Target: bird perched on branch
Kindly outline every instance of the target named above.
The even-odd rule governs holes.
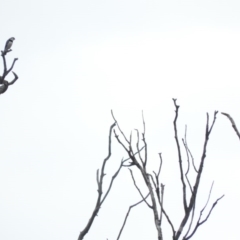
[[[15,39],[16,38],[12,37],[8,39],[5,45],[4,53],[6,54],[10,49],[12,46],[13,42]]]

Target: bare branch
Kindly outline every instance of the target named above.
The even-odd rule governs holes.
[[[146,171],[147,155],[147,145],[145,139],[145,122],[143,117],[143,121],[144,129],[142,134],[145,150],[145,159],[142,159],[141,153],[138,155],[140,160],[137,160],[131,146],[132,142],[132,138],[130,135],[130,141],[127,140],[120,128],[119,130],[125,139],[128,144],[130,142],[129,148],[119,139],[115,132],[115,136],[120,144],[125,150],[132,161],[132,165],[136,165],[140,171],[147,187],[151,198],[151,205],[147,205],[152,209],[156,228],[158,233],[158,240],[163,240],[162,231],[162,216],[166,217],[167,221],[170,226],[172,230],[172,240],[178,240],[190,216],[191,216],[190,224],[187,231],[186,237],[190,231],[193,222],[195,210],[196,202],[196,198],[206,155],[207,146],[209,139],[211,133],[216,120],[217,111],[214,112],[214,119],[209,127],[209,116],[207,113],[207,117],[205,137],[202,154],[199,167],[197,169],[194,164],[194,159],[188,146],[187,141],[187,127],[185,133],[185,138],[183,141],[184,146],[187,156],[187,169],[184,174],[181,151],[178,136],[177,123],[179,107],[176,102],[176,99],[173,99],[174,104],[175,108],[175,117],[173,122],[174,130],[174,135],[177,147],[178,154],[178,158],[180,173],[180,178],[182,183],[184,215],[177,231],[176,232],[173,224],[165,210],[163,206],[164,192],[164,186],[162,183],[160,189],[159,176],[161,171],[162,163],[162,158],[160,153],[160,165],[157,173],[153,171],[155,178],[150,174]],[[188,178],[188,176],[190,169],[190,156],[191,158],[194,169],[197,174],[194,185],[192,186]],[[187,180],[191,193],[189,203],[187,203],[186,184]],[[130,171],[134,184],[143,199],[143,195],[140,190],[137,186],[133,175],[131,169]],[[139,133],[137,129],[137,141],[136,146],[138,154],[139,152]],[[158,204],[160,207],[160,212],[158,212]],[[154,194],[153,190],[153,186],[154,184],[155,192]],[[204,222],[199,222],[201,225]]]
[[[163,161],[162,160],[162,153],[159,153],[160,163],[157,175],[158,179],[161,171]]]
[[[208,195],[207,202],[206,203],[201,211],[201,213],[204,211],[207,206],[211,196],[213,186],[214,182],[213,181]]]
[[[209,126],[209,116],[207,112],[207,121],[206,125],[205,138],[204,142],[203,151],[200,164],[193,189],[190,200],[189,205],[186,212],[184,217],[176,234],[175,239],[176,240],[178,239],[189,217],[193,207],[196,201],[196,197],[197,195],[198,189],[200,182],[202,171],[203,171],[204,161],[206,157],[207,146],[212,129],[216,120],[217,111],[215,111],[214,114],[214,118],[212,122],[210,129]]]
[[[129,169],[131,175],[134,185],[138,191],[142,198],[143,200],[144,198],[143,194],[142,194],[140,189],[139,189],[137,185],[134,177],[131,169]],[[148,207],[152,209],[153,208],[145,199],[144,201],[147,205]]]
[[[11,67],[8,70],[7,67],[6,58],[6,54],[11,51],[13,50],[9,49],[5,51],[1,51],[1,55],[3,60],[3,73],[1,77],[0,75],[0,84],[3,84],[0,87],[0,94],[1,94],[5,93],[8,89],[9,85],[11,85],[15,83],[17,81],[18,77],[16,73],[14,72],[12,70],[14,67],[15,63],[18,59],[19,58],[15,58],[12,63]],[[10,82],[5,79],[6,77],[11,71],[12,71],[12,72],[14,76],[14,79],[11,81]]]
[[[161,171],[162,163],[162,158],[161,153],[159,153],[160,163],[157,175],[155,171],[153,171],[154,175],[155,175],[156,183],[153,181],[155,187],[158,200],[158,201],[161,206],[161,202],[159,183],[159,176]],[[160,211],[160,216],[162,212],[163,211]],[[164,186],[162,183],[161,186]],[[163,194],[162,197],[163,199]]]
[[[160,223],[162,223],[162,219],[163,207],[164,193],[164,189],[165,185],[161,184],[161,200],[159,196],[160,207],[161,206],[160,216],[159,217]]]
[[[149,174],[154,184],[157,197],[159,205],[160,205],[160,211],[159,218],[158,222],[160,227],[162,223],[162,213],[163,213],[167,220],[172,230],[173,236],[173,238],[175,234],[175,230],[173,225],[170,219],[163,206],[164,193],[164,189],[165,185],[161,184],[161,197],[160,194],[159,188],[160,190],[159,184],[159,180],[158,178],[160,173],[161,165],[160,163],[160,166],[158,174],[157,175],[154,171],[156,182],[155,184],[155,180],[154,182],[152,175]],[[159,154],[160,156],[162,155],[160,154]]]
[[[184,139],[182,139],[183,144],[186,152],[187,158],[187,169],[185,173],[185,177],[187,181],[191,192],[193,191],[192,188],[191,184],[188,178],[188,174],[190,169],[189,152],[189,149],[187,145],[187,124],[185,127],[185,134]]]
[[[160,206],[159,223],[161,226],[162,222],[162,213],[163,213],[167,220],[172,230],[173,238],[174,240],[175,230],[173,224],[170,219],[170,218],[166,212],[163,206],[164,193],[164,189],[165,185],[161,184],[161,196],[160,198],[159,188],[159,184],[158,175],[155,174],[156,179],[157,183],[156,193],[157,193],[158,202]],[[160,153],[159,155],[161,156]],[[162,157],[161,160],[162,162]],[[160,174],[160,171],[159,172]]]
[[[18,59],[19,58],[14,58],[13,62],[10,68],[9,69],[8,71],[7,69],[7,74],[6,75],[11,72],[15,64],[15,63]]]
[[[119,137],[116,133],[115,129],[114,128],[114,133],[115,137],[119,143],[120,143],[127,152],[129,152],[129,151],[125,145],[123,144],[119,138]]]
[[[128,149],[122,142],[119,138],[118,134],[117,136],[115,129],[114,131],[115,137],[120,144],[121,146],[122,144],[122,146],[128,154],[130,160],[131,158],[132,162],[132,163],[129,164],[131,165],[123,165],[128,167],[134,165],[135,165],[140,169],[142,169],[140,164],[138,162],[136,158],[135,157],[136,153],[133,153],[131,146],[130,144],[129,147],[130,148],[128,151]],[[129,141],[126,142],[130,143]]]
[[[146,202],[146,200],[150,194],[149,192],[142,200],[130,206],[127,212],[122,226],[118,235],[117,240],[119,240],[121,235],[124,228],[129,215],[132,208],[135,207],[140,204],[144,201]]]
[[[240,134],[235,123],[233,119],[229,114],[225,113],[222,112],[222,114],[226,116],[230,121],[234,130],[236,133],[239,139],[240,139]]]
[[[96,178],[97,178],[98,191],[98,195],[95,207],[87,224],[83,230],[80,233],[78,240],[82,240],[88,232],[90,229],[92,225],[94,220],[98,213],[101,206],[108,195],[111,188],[114,180],[118,174],[122,166],[122,160],[120,166],[116,172],[113,176],[108,189],[102,200],[102,198],[103,190],[102,192],[103,183],[103,179],[105,175],[104,171],[107,162],[111,156],[111,148],[112,146],[111,141],[112,133],[113,129],[116,124],[116,122],[110,126],[108,142],[108,154],[106,158],[103,161],[101,169],[100,176],[99,175],[99,170],[97,170]]]
[[[139,133],[138,129],[135,129],[137,133],[137,140],[136,147],[138,151],[138,154],[139,158],[143,165],[144,165],[144,162],[141,156],[139,149]],[[144,145],[143,149],[145,147]]]
[[[183,204],[185,212],[185,213],[187,212],[187,208],[186,191],[186,186],[184,178],[182,162],[181,151],[179,142],[178,138],[177,125],[178,111],[180,106],[176,104],[177,99],[173,99],[174,104],[175,108],[175,114],[174,123],[173,121],[174,127],[175,139],[177,147],[178,152],[179,166],[181,179],[183,190]]]
[[[216,200],[213,204],[208,214],[204,220],[202,221],[201,222],[201,218],[203,211],[204,211],[206,206],[207,206],[209,199],[209,198],[211,194],[212,186],[208,197],[208,198],[207,202],[203,209],[200,211],[200,215],[199,216],[198,221],[193,231],[189,236],[184,238],[183,240],[187,240],[191,238],[196,232],[199,226],[200,226],[208,220],[209,216],[210,216],[212,211],[218,202],[220,200],[225,196],[223,195]]]
[[[183,144],[185,148],[187,157],[187,169],[185,173],[185,177],[186,179],[191,192],[193,191],[192,188],[191,184],[188,178],[188,175],[190,167],[189,155],[188,151],[187,146],[184,139],[182,139]]]
[[[159,219],[158,213],[157,204],[153,190],[151,182],[152,175],[147,173],[146,169],[143,164],[143,166],[141,166],[135,157],[135,156],[130,145],[129,149],[130,147],[129,151],[127,148],[122,142],[119,138],[119,137],[115,132],[115,138],[116,136],[117,140],[122,146],[128,154],[130,159],[132,160],[132,164],[130,165],[136,165],[137,167],[140,171],[147,187],[150,193],[152,204],[152,208],[154,217],[155,225],[157,230],[158,236],[158,240],[162,240],[162,231]],[[163,210],[163,214],[165,215],[173,230],[174,231],[173,225],[172,224],[164,209]],[[128,139],[127,142],[129,142]],[[144,130],[145,132],[145,127]],[[120,132],[123,134],[121,131]],[[146,149],[146,144],[145,147]],[[145,154],[147,153],[146,151]]]
[[[12,71],[13,75],[14,75],[14,79],[10,82],[9,82],[5,80],[3,80],[2,85],[1,87],[0,85],[0,94],[2,94],[7,91],[8,87],[13,84],[17,81],[18,77],[16,73]]]
[[[142,139],[144,143],[145,149],[145,153],[144,166],[144,170],[146,168],[147,160],[147,144],[145,138],[146,129],[144,117],[143,112],[142,110],[142,116],[143,126],[143,130],[144,128],[142,135],[143,139]]]
[[[161,217],[162,213],[163,213],[167,220],[167,221],[169,224],[172,230],[173,238],[173,240],[176,232],[173,225],[172,220],[171,222],[170,218],[166,212],[163,206],[164,189],[164,185],[162,184],[161,184],[162,200],[161,202],[160,200],[161,205],[160,203],[161,208],[160,219],[161,222],[162,215]]]
[[[9,81],[8,85],[12,85],[13,84],[17,81],[18,77],[16,73],[12,71],[13,75],[14,75],[14,79],[10,82]]]
[[[101,206],[102,205],[108,195],[110,191],[112,186],[115,179],[119,173],[121,169],[123,166],[123,161],[121,161],[121,163],[118,169],[112,177],[111,181],[109,185],[108,189],[105,194],[101,202]]]
[[[99,185],[100,184],[99,175],[99,169],[97,169],[96,176],[97,184]]]
[[[185,235],[183,239],[188,235],[191,229],[193,223],[195,212],[196,203],[194,203],[191,213],[191,217],[190,224],[189,224],[187,232],[186,231]]]
[[[192,165],[196,173],[198,173],[197,169],[194,162],[194,158],[189,148],[187,143],[187,139],[185,139],[185,141],[187,149],[192,161]]]
[[[135,152],[134,155],[134,156],[140,152],[144,149],[144,145],[141,149],[137,150],[136,154]],[[131,158],[129,156],[127,159],[123,160],[123,164],[124,163],[129,160],[131,160]],[[125,166],[125,165],[124,164],[124,166]]]
[[[118,128],[125,140],[129,145],[130,143],[127,139],[125,135],[121,129],[118,123],[115,118],[112,110],[111,109],[111,113],[114,120],[115,121]]]
[[[155,189],[157,192],[157,179],[156,182],[151,174],[149,174],[150,177],[153,183]],[[155,174],[156,174],[153,170],[154,175],[155,175],[155,179],[156,179],[156,175]]]
[[[4,80],[7,74],[7,66],[5,56],[6,55],[2,52],[4,51],[1,51],[1,55],[3,59],[3,63],[4,69],[3,68],[2,82]]]

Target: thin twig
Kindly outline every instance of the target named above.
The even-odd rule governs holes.
[[[187,158],[187,169],[185,173],[185,177],[189,186],[191,192],[193,191],[192,188],[191,184],[188,178],[188,175],[190,168],[189,154],[186,138],[187,134],[187,126],[185,126],[185,135],[184,137],[185,139],[182,139],[183,144],[186,152]]]
[[[164,189],[163,191],[164,186],[165,185],[161,184],[161,194],[162,194],[160,197],[159,177],[160,173],[162,164],[162,160],[161,153],[159,153],[160,161],[159,170],[158,168],[158,172],[157,174],[154,170],[153,172],[155,177],[155,181],[154,181],[153,177],[152,180],[154,184],[157,197],[159,205],[160,205],[159,223],[161,226],[162,220],[162,214],[163,202],[163,193]],[[162,200],[161,201],[161,196],[162,196]],[[156,181],[156,183],[154,182]]]
[[[194,169],[197,174],[198,172],[194,162],[194,158],[188,146],[187,141],[188,140],[185,140],[188,152],[189,153],[192,160],[192,164]]]
[[[139,133],[138,129],[135,129],[137,133],[137,139],[136,148],[137,148],[139,155],[138,153],[139,158],[143,165],[144,165],[144,162],[142,158],[141,154],[139,150]],[[145,147],[144,145],[143,149]]]
[[[111,114],[113,118],[116,123],[119,130],[127,143],[130,144],[130,143],[127,139],[125,135],[121,129],[118,123],[115,118],[112,110],[111,109]]]
[[[235,123],[233,119],[229,114],[225,113],[222,112],[222,114],[226,116],[230,121],[234,130],[236,133],[239,139],[240,139],[240,134]]]
[[[200,215],[198,219],[198,221],[192,233],[187,237],[182,240],[187,240],[191,238],[196,232],[199,227],[200,226],[208,220],[209,216],[210,216],[212,211],[218,202],[220,200],[225,196],[223,195],[220,197],[213,203],[211,208],[205,219],[201,221],[201,217],[204,210],[207,204],[206,203],[205,207],[201,210]]]
[[[142,139],[144,143],[145,149],[145,158],[143,162],[144,162],[144,170],[146,168],[147,162],[147,144],[145,138],[146,131],[146,127],[144,117],[143,112],[142,110],[142,115],[143,127],[143,131],[142,135],[143,139]]]
[[[111,181],[109,185],[108,189],[105,194],[102,200],[101,201],[101,205],[102,205],[108,195],[110,191],[112,186],[115,179],[119,173],[121,169],[123,166],[123,161],[121,161],[121,163],[119,167],[113,176],[112,175]]]
[[[142,193],[141,192],[141,191],[137,185],[134,177],[131,169],[129,169],[131,175],[134,185],[138,191],[142,198],[143,200],[144,198],[144,197]],[[152,209],[153,207],[145,200],[144,200],[148,207]]]
[[[123,230],[125,226],[129,215],[132,208],[135,207],[140,204],[144,201],[146,201],[147,197],[151,194],[149,192],[143,199],[136,203],[130,206],[129,207],[128,211],[127,212],[122,226],[120,230],[118,235],[117,240],[119,240]]]

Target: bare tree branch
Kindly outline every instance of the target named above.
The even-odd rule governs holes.
[[[215,111],[214,114],[214,118],[212,122],[210,129],[209,126],[209,116],[207,112],[207,120],[206,127],[205,138],[201,160],[197,175],[191,196],[188,208],[177,232],[176,231],[175,240],[179,239],[181,233],[190,215],[192,209],[196,201],[196,197],[197,195],[198,189],[200,182],[201,176],[203,169],[204,161],[206,157],[207,146],[210,135],[213,127],[216,120],[217,111]]]
[[[129,151],[126,147],[121,141],[119,138],[119,135],[117,135],[115,129],[114,130],[114,134],[117,140],[123,147],[128,153]],[[130,158],[131,160],[131,157]]]
[[[161,171],[163,161],[162,160],[162,153],[159,153],[160,164],[159,167],[157,175],[157,177],[158,179]]]
[[[118,137],[116,134],[115,130],[113,128],[117,125],[116,121],[115,123],[111,125],[109,133],[108,148],[108,153],[107,157],[103,161],[99,177],[99,169],[97,170],[96,177],[98,188],[98,195],[96,204],[92,214],[86,226],[80,233],[78,240],[82,240],[86,234],[87,234],[90,229],[92,225],[94,220],[98,213],[100,208],[106,199],[112,187],[113,183],[115,179],[118,175],[121,169],[121,168],[125,166],[124,163],[130,159],[134,158],[134,156],[138,154],[138,152],[134,153],[131,154],[131,157],[126,159],[122,160],[120,165],[115,173],[112,177],[106,192],[103,196],[103,189],[102,191],[103,183],[103,179],[105,175],[104,170],[105,172],[105,167],[107,162],[111,156],[111,144],[112,132],[114,132],[116,138],[118,139]],[[142,151],[144,147],[143,147],[138,151]],[[123,143],[122,145],[124,147],[125,147]],[[127,149],[126,147],[127,151],[130,151]],[[119,142],[121,143],[120,139]]]
[[[141,166],[135,157],[132,150],[131,145],[129,145],[129,151],[127,148],[122,142],[119,138],[119,137],[115,132],[115,136],[117,140],[120,144],[125,149],[132,161],[133,165],[136,165],[137,167],[140,171],[147,186],[150,193],[152,203],[152,207],[154,218],[155,224],[158,234],[158,240],[162,240],[162,232],[161,227],[159,224],[158,213],[157,206],[151,183],[150,178],[150,173],[149,175],[146,171],[146,168]],[[119,125],[117,123],[117,127],[118,127],[121,134],[123,134],[120,129]],[[129,143],[131,142],[125,139],[127,143]]]
[[[11,51],[13,50],[9,49],[5,51],[1,51],[1,55],[3,60],[3,73],[1,77],[0,75],[0,85],[1,83],[0,90],[0,94],[1,94],[5,93],[8,89],[9,86],[14,84],[17,81],[18,77],[16,73],[12,71],[12,70],[14,68],[15,62],[19,59],[15,57],[10,68],[8,69],[7,70],[6,54]],[[12,81],[8,81],[4,78],[8,77],[6,76],[11,72],[11,70],[14,76],[14,79]]]
[[[142,134],[145,152],[145,156],[143,160],[141,154],[135,155],[132,148],[132,135],[130,135],[130,140],[128,140],[120,128],[118,124],[117,125],[119,131],[125,140],[127,144],[124,143],[114,131],[114,133],[117,140],[127,153],[132,162],[129,166],[136,165],[141,173],[144,181],[149,191],[151,201],[151,205],[147,203],[153,211],[154,220],[158,235],[158,240],[163,240],[162,229],[162,218],[165,217],[172,230],[172,240],[179,240],[181,234],[187,223],[190,217],[190,222],[188,226],[187,231],[183,239],[187,239],[193,223],[196,205],[196,199],[201,177],[202,175],[204,163],[206,156],[207,146],[211,132],[216,121],[217,111],[214,112],[214,117],[210,126],[209,121],[209,115],[207,114],[205,137],[203,147],[200,163],[197,169],[194,163],[194,159],[187,143],[187,127],[185,130],[185,137],[182,141],[187,155],[187,167],[186,172],[183,168],[182,156],[179,142],[177,125],[179,106],[176,102],[176,99],[173,99],[175,110],[175,115],[173,123],[174,129],[174,133],[178,154],[178,158],[180,173],[180,178],[182,184],[184,215],[176,232],[173,224],[165,210],[163,205],[164,195],[164,184],[160,184],[159,177],[162,165],[162,157],[160,153],[160,165],[158,171],[153,171],[153,175],[147,172],[146,168],[147,160],[147,144],[145,138],[145,122],[143,117],[143,123],[144,129]],[[196,174],[195,184],[191,184],[188,175],[191,170],[191,162]],[[130,171],[134,184],[143,199],[144,199],[143,195],[137,185],[131,170]],[[208,215],[203,221],[199,220],[197,225],[200,225],[204,223],[210,215],[213,208],[219,199],[214,204]],[[188,203],[187,199],[186,180],[190,190],[190,198]],[[140,153],[139,148],[139,133],[137,129],[137,142],[136,144],[137,152]],[[191,236],[196,232],[194,231]],[[157,211],[159,207],[160,211]]]
[[[183,240],[187,240],[191,238],[196,232],[199,226],[200,226],[208,220],[209,216],[210,216],[213,209],[215,207],[219,200],[220,200],[225,196],[223,195],[214,202],[209,212],[204,220],[202,222],[201,219],[202,215],[204,211],[208,204],[211,194],[213,186],[213,184],[212,182],[211,188],[209,192],[208,198],[206,203],[205,205],[200,212],[200,214],[198,220],[194,229],[192,233],[191,233],[187,238],[185,234],[185,238],[184,236]]]
[[[155,181],[152,175],[153,174],[149,174],[150,177],[154,186],[155,190],[157,189],[157,181]],[[155,174],[154,170],[153,173]],[[156,178],[155,177],[155,179],[156,179]]]
[[[144,151],[145,149],[145,153],[144,166],[143,164],[144,168],[145,169],[146,169],[147,161],[147,144],[145,140],[145,136],[146,130],[145,122],[143,113],[142,111],[142,115],[143,127],[143,131],[142,135],[143,139],[142,139],[144,143],[145,148]]]
[[[235,123],[233,119],[229,114],[225,113],[222,112],[222,114],[226,116],[230,121],[234,130],[236,133],[239,139],[240,139],[240,134]]]
[[[9,86],[10,85],[14,84],[17,80],[18,78],[17,74],[12,71],[13,75],[14,75],[14,79],[10,82],[9,82],[5,80],[3,80],[2,85],[0,87],[0,94],[2,94],[7,91],[7,90]]]
[[[140,152],[144,149],[144,145],[141,149],[137,149],[137,151],[138,152],[134,153],[134,156]],[[124,163],[129,160],[131,160],[131,159],[129,156],[127,159],[123,160],[123,164]],[[127,165],[122,165],[128,167],[130,166]]]
[[[88,232],[92,225],[94,220],[98,213],[101,206],[108,195],[111,188],[114,180],[118,174],[122,166],[122,160],[120,166],[116,172],[113,176],[108,189],[104,197],[102,199],[103,189],[102,191],[103,183],[103,179],[105,175],[104,170],[105,172],[105,167],[107,162],[111,156],[111,148],[112,146],[111,141],[112,133],[113,129],[116,124],[116,122],[110,126],[108,144],[108,154],[106,158],[103,161],[101,169],[100,176],[99,175],[99,170],[97,170],[97,175],[98,195],[96,204],[91,216],[86,226],[80,233],[78,240],[82,240]]]
[[[160,222],[160,225],[162,223],[162,219],[163,207],[164,193],[164,189],[165,185],[161,184],[161,200],[159,197],[161,209],[159,218]],[[159,189],[159,186],[158,187]]]
[[[136,165],[140,170],[142,169],[141,165],[140,165],[135,157],[136,153],[135,155],[132,151],[131,145],[129,145],[129,149],[130,147],[129,151],[128,149],[120,139],[115,130],[114,129],[114,133],[115,137],[120,144],[125,150],[128,154],[130,160],[131,158],[132,162],[130,165],[127,166],[129,166]],[[120,132],[120,128],[118,123],[117,126]],[[131,142],[127,140],[127,143],[129,143]]]
[[[11,72],[15,64],[15,63],[18,59],[19,58],[14,58],[13,62],[10,68],[9,69],[8,71],[7,69],[7,74],[6,75]]]
[[[187,232],[186,232],[184,237],[186,237],[189,233],[191,229],[193,223],[195,212],[196,203],[194,203],[191,213],[191,217]]]
[[[131,169],[129,169],[131,175],[134,185],[138,191],[140,195],[144,201],[147,205],[148,207],[152,209],[153,207],[145,200],[144,199],[144,198],[143,194],[142,194],[140,189],[139,189],[137,185],[134,177]]]
[[[185,183],[183,169],[182,162],[181,151],[179,142],[178,138],[177,125],[178,111],[180,106],[176,104],[177,99],[173,99],[174,104],[175,108],[175,114],[174,123],[173,121],[174,127],[175,139],[177,147],[178,153],[179,166],[181,179],[183,190],[183,204],[185,212],[186,214],[187,210],[186,189],[186,185]]]
[[[141,154],[139,150],[139,133],[138,129],[135,129],[137,133],[137,140],[136,147],[139,154],[138,153],[139,158],[143,165],[144,165],[144,162],[141,156]],[[145,147],[144,145],[143,149]]]
[[[160,163],[157,175],[155,171],[153,171],[153,172],[155,176],[155,179],[156,183],[153,181],[155,187],[156,193],[158,200],[159,204],[162,205],[160,204],[164,205],[163,204],[161,200],[160,194],[159,181],[159,176],[161,171],[162,163],[162,158],[161,153],[159,153]],[[160,209],[160,223],[161,221],[162,209],[161,211]],[[163,194],[162,196],[162,201],[163,199]],[[162,183],[161,186],[164,186]]]
[[[174,240],[175,232],[176,232],[174,228],[174,226],[171,220],[170,219],[170,218],[166,212],[163,206],[164,191],[164,187],[165,187],[162,183],[161,185],[161,190],[162,200],[159,199],[160,207],[161,207],[160,216],[160,224],[162,221],[162,213],[163,213],[167,220],[167,221],[170,226],[172,230],[173,238]]]
[[[188,152],[192,160],[192,165],[196,173],[198,172],[196,166],[195,168],[194,158],[188,146],[187,141],[186,132],[187,134],[187,125],[186,127],[185,131],[186,129],[185,134],[185,144]]]
[[[111,113],[113,118],[116,123],[119,130],[127,143],[130,144],[130,143],[127,139],[125,135],[118,124],[118,123],[115,118],[112,110],[111,109]]]
[[[192,188],[191,184],[188,178],[188,174],[190,169],[189,152],[189,149],[187,145],[187,126],[185,126],[185,135],[183,140],[182,138],[183,145],[184,145],[187,157],[187,169],[185,173],[185,177],[187,181],[191,192],[193,191]]]
[[[114,181],[117,176],[118,175],[120,171],[123,166],[123,160],[122,160],[118,169],[112,177],[107,191],[106,192],[102,200],[101,201],[101,205],[102,205],[108,195],[110,191]]]
[[[130,206],[127,212],[122,226],[118,235],[117,240],[119,240],[123,230],[127,221],[129,215],[132,208],[135,207],[140,204],[144,201],[146,202],[146,200],[150,194],[149,192],[142,200]]]

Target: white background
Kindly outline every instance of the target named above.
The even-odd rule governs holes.
[[[19,76],[19,80],[4,94],[0,96],[0,152],[0,239],[9,240],[19,239],[30,240],[65,240],[76,239],[88,220],[95,204],[97,193],[95,174],[107,153],[107,143],[109,127],[113,122],[110,112],[112,108],[116,117],[127,135],[135,128],[142,130],[141,111],[144,111],[147,131],[146,135],[149,147],[149,172],[159,165],[158,152],[162,152],[164,160],[161,179],[165,185],[165,202],[166,210],[177,228],[183,213],[182,209],[181,186],[179,182],[178,162],[172,126],[174,108],[171,98],[177,98],[181,106],[178,125],[180,138],[184,136],[185,123],[188,125],[188,143],[198,164],[203,145],[206,111],[212,118],[214,109],[230,113],[240,128],[239,92],[240,38],[240,2],[231,0],[215,1],[183,1],[137,0],[107,1],[84,0],[54,1],[7,0],[0,3],[0,44],[2,50],[7,39],[14,36],[13,51],[7,55],[8,64],[15,57],[19,58],[14,70]],[[239,170],[240,144],[227,118],[219,114],[210,140],[201,188],[199,193],[198,210],[205,204],[211,183],[215,181],[211,202],[223,194],[227,195],[217,205],[207,223],[200,228],[194,239],[240,240],[238,225],[240,210]],[[126,167],[120,174],[110,194],[86,238],[90,240],[115,239],[117,235],[129,205],[137,202],[140,198],[132,183]],[[131,212],[128,223],[123,233],[122,239],[156,239],[156,231],[154,227],[152,212],[143,204]],[[114,139],[113,144],[113,154],[106,172],[107,182],[118,166],[122,157],[126,156]],[[164,223],[164,239],[171,239],[171,233]],[[146,188],[142,187],[143,192],[147,193]],[[7,77],[11,80],[12,74]]]

